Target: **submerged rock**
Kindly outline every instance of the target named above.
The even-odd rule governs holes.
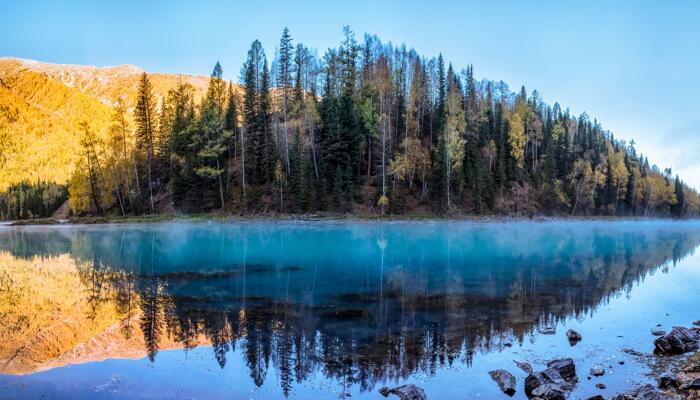
[[[662,329],[652,329],[651,332],[652,335],[655,336],[662,336],[666,334],[666,331]]]
[[[553,335],[556,334],[556,327],[552,326],[540,326],[542,327],[538,327],[538,332],[541,334],[549,335]]]
[[[565,394],[559,385],[553,384],[544,384],[539,386],[532,391],[532,396],[545,400],[566,400]]]
[[[533,369],[530,363],[526,362],[521,362],[514,360],[513,359],[514,362],[520,369],[529,374],[533,373]]]
[[[597,388],[603,390],[601,389],[606,389],[606,385],[602,383],[600,383],[596,384],[596,386]]]
[[[581,334],[574,330],[573,329],[569,329],[566,333],[566,335],[571,346],[575,345],[577,343],[582,340],[582,338]]]
[[[514,395],[516,391],[516,378],[509,372],[503,369],[499,369],[497,370],[489,371],[489,374],[493,380],[497,383],[502,392],[510,396]]]
[[[663,398],[659,391],[657,391],[652,385],[648,384],[641,387],[637,392],[634,398],[636,400],[662,400]]]
[[[547,365],[547,369],[534,373],[529,374],[525,380],[525,391],[526,395],[540,397],[544,399],[557,399],[557,394],[561,392],[562,394],[573,389],[573,384],[577,382],[578,378],[576,374],[575,365],[571,358],[551,360]],[[536,389],[546,385],[548,386],[536,392]]]
[[[427,400],[427,397],[424,391],[419,387],[413,384],[407,384],[405,385],[399,386],[389,390],[389,393],[398,396],[400,400]]]
[[[591,374],[589,375],[596,376],[596,377],[603,376],[605,373],[605,369],[601,366],[595,366],[595,367],[590,369],[589,373]]]
[[[655,349],[655,353],[663,355],[669,355],[682,354],[691,351],[699,350],[700,332],[696,329],[690,329],[682,327],[674,327],[670,333],[658,338],[654,341]]]
[[[679,383],[676,377],[673,373],[668,372],[661,374],[658,378],[658,384],[659,388],[665,389],[673,387],[673,388],[677,388],[679,387]]]

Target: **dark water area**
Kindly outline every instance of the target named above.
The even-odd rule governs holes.
[[[477,223],[464,222],[206,223],[94,226],[0,227],[0,336],[7,338],[0,346],[0,398],[22,399],[45,398],[111,399],[124,398],[195,399],[381,399],[378,388],[412,382],[422,387],[430,399],[505,398],[487,372],[502,367],[517,376],[518,391],[513,398],[525,399],[521,384],[526,375],[512,361],[528,361],[538,370],[553,357],[573,357],[581,379],[570,397],[609,396],[640,383],[650,382],[648,353],[653,349],[651,330],[689,324],[700,317],[700,256],[693,254],[700,242],[700,222],[618,221],[613,222]],[[570,327],[582,333],[583,341],[571,347],[564,333]],[[605,376],[587,380],[588,370],[597,364],[606,367]],[[556,327],[554,335],[540,333],[544,327]],[[595,383],[604,383],[608,389],[596,389]]]

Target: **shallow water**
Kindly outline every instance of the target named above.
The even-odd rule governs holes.
[[[552,357],[573,357],[580,380],[571,398],[613,394],[648,380],[649,359],[625,353],[626,348],[649,354],[653,348],[651,330],[686,325],[700,318],[700,257],[692,253],[700,242],[700,222],[618,222],[479,223],[455,222],[166,224],[98,226],[0,227],[0,337],[11,339],[0,342],[0,398],[130,398],[283,399],[380,398],[378,388],[416,382],[431,399],[472,398],[506,398],[487,374],[490,369],[506,368],[518,378],[517,399],[525,398],[521,385],[526,375],[512,361],[529,361],[537,371]],[[569,327],[580,331],[584,340],[572,348],[564,334]],[[606,375],[587,380],[589,368],[604,365]],[[537,333],[544,326],[557,326],[554,336]],[[606,384],[606,390],[595,389],[598,382]]]

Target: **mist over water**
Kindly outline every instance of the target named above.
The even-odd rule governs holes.
[[[224,223],[220,224],[192,223],[96,226],[0,227],[0,309],[5,321],[0,336],[11,338],[0,346],[0,397],[19,398],[59,397],[84,398],[158,397],[249,398],[378,398],[378,387],[413,382],[424,388],[430,398],[482,396],[488,398],[503,396],[486,371],[504,367],[518,377],[518,398],[524,398],[521,373],[511,360],[529,361],[537,368],[556,356],[573,356],[582,377],[593,364],[615,365],[605,378],[606,391],[597,390],[593,383],[582,380],[571,397],[614,393],[647,379],[645,364],[621,351],[626,347],[649,353],[652,347],[651,327],[688,324],[698,316],[700,261],[693,253],[700,242],[700,222],[651,221],[619,222],[474,223],[460,222]],[[571,348],[563,333],[573,326],[585,339]],[[542,326],[557,326],[556,335],[538,334]]]

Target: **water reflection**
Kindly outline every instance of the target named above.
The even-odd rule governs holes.
[[[210,345],[218,365],[224,369],[232,352],[242,352],[252,381],[260,387],[274,370],[286,397],[294,385],[320,373],[347,388],[373,389],[378,382],[406,378],[418,372],[433,374],[442,366],[458,363],[472,364],[472,355],[531,339],[536,327],[591,312],[610,297],[624,292],[654,269],[667,267],[692,252],[700,242],[698,224],[626,223],[500,224],[286,224],[257,223],[238,225],[175,225],[5,229],[0,231],[0,318],[0,336],[11,339],[0,344],[0,372],[20,374],[64,364],[113,357],[146,355],[157,366],[160,349]]]

